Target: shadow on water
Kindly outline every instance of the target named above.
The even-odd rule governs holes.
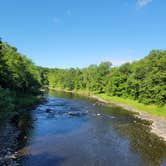
[[[23,159],[25,160],[22,160],[21,165],[34,166],[46,166],[51,164],[52,165],[58,166],[59,165],[65,161],[68,160],[64,157],[60,157],[53,155],[49,153],[41,153],[43,154],[38,154],[31,156],[27,156]]]
[[[30,138],[31,138],[32,132],[33,134],[34,124],[33,113],[30,111],[24,111],[17,117],[17,121],[16,125],[20,132],[18,138],[17,137],[18,145],[18,149],[25,147],[28,143]]]
[[[63,99],[68,100],[68,102],[73,101],[78,102],[76,101],[81,101],[80,108],[84,107],[81,104],[87,105],[89,108],[90,124],[95,127],[96,132],[92,133],[96,136],[95,137],[101,140],[98,144],[102,144],[102,140],[107,142],[110,139],[105,136],[109,131],[109,130],[113,130],[118,136],[117,141],[122,139],[127,141],[129,145],[129,150],[134,154],[141,156],[139,160],[143,161],[144,165],[151,166],[161,166],[159,165],[166,166],[166,145],[164,141],[160,138],[154,134],[150,132],[151,128],[151,123],[145,120],[142,120],[134,116],[133,113],[118,107],[112,106],[92,106],[95,101],[82,96],[69,93],[51,91],[49,95],[54,98],[62,100]],[[58,157],[58,155],[50,153],[46,153],[42,152],[37,154],[31,155],[27,154],[26,149],[24,153],[21,154],[23,159],[21,165],[36,165],[37,163],[41,166],[50,165],[62,165],[69,160],[68,156],[64,157]],[[29,112],[22,115],[19,120],[18,126],[21,132],[18,139],[19,143],[18,144],[18,150],[29,145],[33,135],[33,134],[37,129],[35,125],[34,116],[34,112]],[[74,130],[78,129],[73,125],[80,125],[80,121],[79,123],[72,122],[72,118],[71,121],[69,119],[65,125],[69,127],[68,132],[69,133]],[[65,126],[60,127],[61,122],[57,121],[56,124],[60,128],[56,129],[56,125],[53,129],[57,131],[58,129],[62,130]],[[100,114],[100,116],[95,118],[91,117],[93,113]],[[91,139],[89,136],[83,135],[84,138]],[[118,147],[114,147],[120,151],[124,151]],[[88,122],[83,120],[81,123],[86,123]],[[100,155],[104,155],[101,149]],[[48,128],[51,123],[49,119]],[[114,151],[111,150],[112,147],[110,147],[110,153]],[[117,157],[112,160],[119,160]],[[71,127],[69,124],[67,123],[71,123]],[[100,134],[100,128],[102,132]],[[102,165],[101,163],[96,165]],[[112,146],[117,146],[116,145],[110,145]],[[109,139],[105,141],[104,139]],[[103,147],[98,145],[96,146]],[[42,124],[44,125],[48,123]]]
[[[105,106],[100,108],[95,108],[102,112],[106,112],[104,113],[110,115],[113,117],[119,117],[110,121],[110,124],[116,132],[120,136],[128,140],[130,145],[130,148],[134,153],[138,153],[144,161],[145,161],[146,165],[154,166],[158,166],[162,164],[164,162],[166,166],[166,142],[164,142],[162,138],[158,137],[155,133],[151,133],[151,126],[152,122],[145,120],[143,120],[133,115],[136,114],[122,108],[116,107],[115,106],[111,107]]]
[[[134,153],[135,152],[139,153],[146,163],[150,165],[160,165],[166,158],[166,145],[159,137],[152,133],[150,133],[150,126],[146,124],[148,123],[145,121],[143,121],[139,119],[135,118],[135,123],[129,121],[127,124],[122,122],[121,123],[118,127],[118,125],[115,127],[117,132],[122,136],[123,136],[129,140],[131,149]]]

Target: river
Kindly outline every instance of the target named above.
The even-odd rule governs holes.
[[[22,135],[19,140],[18,150],[21,155],[21,159],[20,161],[22,166],[97,166],[166,166],[166,146],[164,142],[154,134],[150,133],[150,125],[147,121],[136,118],[133,113],[115,106],[108,106],[97,103],[94,99],[90,99],[78,95],[62,92],[51,91],[46,97],[46,101],[33,110],[31,112],[29,116],[30,125],[25,125],[22,129]]]

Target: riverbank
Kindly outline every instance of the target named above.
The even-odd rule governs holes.
[[[20,133],[18,129],[15,125],[12,125],[9,121],[4,124],[5,125],[0,126],[1,133],[0,134],[0,165],[3,166],[10,166],[8,165],[14,166],[18,166],[19,164],[19,160],[17,150],[18,138]]]
[[[16,106],[14,110],[6,112],[7,113],[0,114],[0,120],[1,118],[0,125],[0,165],[3,166],[7,166],[11,165],[12,166],[16,166],[20,165],[20,157],[18,151],[17,153],[19,141],[21,139],[22,135],[22,131],[23,125],[24,127],[26,123],[30,123],[30,119],[28,119],[24,118],[24,114],[30,114],[30,111],[34,109],[36,106],[42,102],[43,102],[43,97],[40,95],[37,96],[33,95],[30,95],[26,96],[18,97],[16,101],[15,102]],[[26,136],[25,138],[22,139],[26,139]]]
[[[162,107],[154,106],[156,105],[144,105],[135,101],[129,99],[125,99],[118,97],[111,97],[104,94],[95,94],[85,91],[71,91],[58,88],[50,88],[51,90],[62,91],[70,93],[73,93],[89,97],[90,98],[96,99],[98,101],[105,104],[112,104],[123,108],[130,111],[138,113],[138,114],[134,115],[142,119],[147,120],[152,122],[151,131],[160,137],[165,141],[166,141],[166,106]]]
[[[4,96],[3,104],[1,109],[4,111],[0,111],[0,126],[2,122],[3,123],[5,122],[3,121],[10,119],[14,116],[20,113],[21,110],[28,109],[37,104],[42,100],[42,95],[29,95],[31,94],[26,95],[22,95],[18,96],[10,94],[12,95],[8,96],[9,95]],[[10,98],[9,101],[8,98],[9,98]],[[6,99],[7,97],[7,100],[4,99]]]

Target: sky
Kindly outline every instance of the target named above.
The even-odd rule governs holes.
[[[91,64],[98,64],[103,61],[111,61],[116,66],[126,62],[129,62],[140,59],[147,55],[153,49],[166,49],[166,12],[165,8],[166,4],[166,0],[0,0],[0,36],[2,40],[17,47],[18,51],[32,59],[35,63],[37,65],[48,67],[68,68],[71,67],[85,67]]]

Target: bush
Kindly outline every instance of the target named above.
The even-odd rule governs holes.
[[[10,115],[15,108],[14,101],[14,97],[13,99],[12,95],[9,90],[6,90],[2,88],[0,88],[0,119],[6,118],[5,117]]]

